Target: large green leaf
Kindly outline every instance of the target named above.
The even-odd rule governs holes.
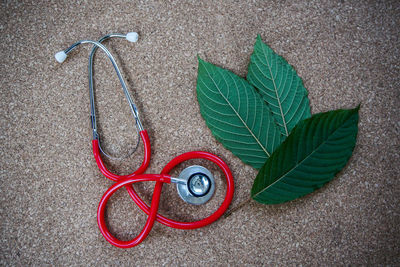
[[[310,118],[300,122],[282,144],[278,147],[260,170],[255,180],[251,191],[251,195],[253,199],[261,203],[268,204],[276,204],[289,201],[305,195],[312,192],[321,187],[328,182],[344,167],[351,156],[355,146],[358,129],[358,113],[359,107],[349,110],[341,110],[331,111],[314,115]]]
[[[284,58],[277,54],[267,45],[262,42],[260,35],[258,35],[251,58],[247,78],[250,83],[257,88],[270,108],[277,123],[283,135],[287,137],[298,122],[311,116],[307,92],[300,77],[299,77],[294,69]]]
[[[280,143],[282,137],[279,130],[276,125],[269,109],[263,102],[262,98],[256,91],[247,81],[227,70],[218,67],[199,58],[198,76],[197,83],[197,96],[201,113],[211,131],[218,141],[231,151],[244,162],[258,169],[264,164],[266,160]]]

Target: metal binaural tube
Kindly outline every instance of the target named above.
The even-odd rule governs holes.
[[[95,104],[94,94],[93,71],[93,59],[94,55],[98,48],[104,51],[110,60],[115,70],[132,113],[135,119],[135,126],[139,137],[139,132],[143,131],[144,129],[139,117],[139,113],[137,108],[133,101],[131,96],[128,90],[125,82],[123,78],[120,70],[114,58],[110,52],[101,42],[113,37],[121,38],[125,38],[129,41],[133,42],[137,41],[137,33],[128,33],[127,35],[121,34],[109,34],[104,36],[97,41],[87,40],[82,40],[77,42],[73,44],[65,50],[60,52],[56,54],[56,58],[60,63],[64,61],[68,54],[78,46],[82,44],[92,44],[93,46],[89,58],[88,70],[89,86],[90,105],[91,119],[91,125],[93,133],[93,140],[99,140],[99,144],[100,150],[103,154],[110,158],[115,158],[106,153],[100,146],[100,136],[97,129],[96,113]],[[136,150],[140,142],[140,138],[138,138],[138,141],[135,147],[127,156],[123,157],[124,158],[128,157],[133,154]]]

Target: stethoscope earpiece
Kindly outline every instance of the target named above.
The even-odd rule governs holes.
[[[207,169],[201,166],[194,165],[184,169],[180,174],[178,179],[180,180],[177,184],[177,190],[179,195],[185,202],[196,205],[200,205],[205,203],[210,200],[214,193],[215,189],[215,181],[213,176],[211,172]]]
[[[64,51],[60,51],[56,53],[55,56],[56,61],[60,63],[63,63],[67,57],[67,55]]]
[[[89,41],[89,43],[93,43],[93,45],[99,47],[104,50],[104,47],[100,45],[100,46],[97,44],[101,44],[102,41],[111,37],[115,37],[124,38],[130,42],[137,42],[139,37],[138,33],[136,32],[130,32],[125,35],[119,34],[106,35],[101,40],[100,38],[99,42],[95,42],[88,40],[83,40],[83,42],[79,42],[75,44],[66,50],[60,51],[55,54],[55,58],[57,62],[62,63],[64,62],[66,58],[68,53],[72,50],[78,45],[82,43],[88,43],[85,41]],[[106,53],[109,54],[107,50],[106,48]]]
[[[126,39],[131,42],[137,42],[139,37],[138,33],[136,32],[130,32],[126,34]]]

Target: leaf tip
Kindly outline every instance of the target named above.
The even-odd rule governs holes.
[[[349,110],[352,114],[356,114],[357,113],[358,114],[361,107],[361,103],[360,103],[354,108]]]
[[[202,65],[204,65],[206,62],[207,64],[207,62],[203,60],[200,56],[201,55],[197,55],[198,62],[199,66]]]
[[[256,46],[256,44],[261,42],[262,44],[263,42],[260,34],[257,34],[257,36],[255,44]]]

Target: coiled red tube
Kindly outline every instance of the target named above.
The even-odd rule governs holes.
[[[122,241],[114,237],[109,231],[106,225],[104,217],[106,204],[111,196],[113,194],[119,189],[124,186],[129,185],[133,183],[147,181],[157,181],[157,183],[170,182],[170,177],[165,175],[147,174],[149,175],[138,175],[134,177],[126,179],[116,183],[110,187],[102,197],[98,207],[97,218],[98,225],[101,232],[105,239],[113,245],[117,247],[124,248],[129,248],[137,245],[143,241],[147,236],[151,230],[153,226],[158,209],[161,192],[161,187],[155,188],[152,199],[152,204],[150,209],[150,213],[142,230],[136,237],[129,241]]]
[[[99,204],[97,215],[97,219],[100,230],[104,237],[113,245],[122,248],[129,248],[137,245],[145,239],[153,226],[155,220],[169,227],[181,229],[196,229],[210,224],[215,221],[226,211],[232,200],[234,189],[234,184],[232,174],[229,168],[225,162],[214,154],[202,151],[195,151],[185,153],[176,157],[166,165],[160,174],[142,174],[146,169],[149,163],[150,155],[150,142],[146,131],[141,131],[140,134],[144,143],[145,153],[142,164],[137,171],[129,175],[124,175],[120,176],[112,173],[106,168],[100,156],[97,140],[93,140],[93,150],[96,161],[101,171],[106,177],[117,182],[109,188],[103,196]],[[223,172],[227,183],[227,189],[224,201],[218,209],[211,215],[201,220],[190,222],[181,222],[168,218],[157,213],[163,183],[171,183],[169,172],[177,165],[187,160],[200,158],[215,162]],[[125,186],[134,202],[148,215],[148,217],[144,227],[138,236],[129,241],[121,241],[114,237],[107,229],[104,219],[104,212],[107,202],[113,193]],[[150,208],[142,199],[141,199],[131,185],[137,182],[142,182],[144,181],[156,181]]]

